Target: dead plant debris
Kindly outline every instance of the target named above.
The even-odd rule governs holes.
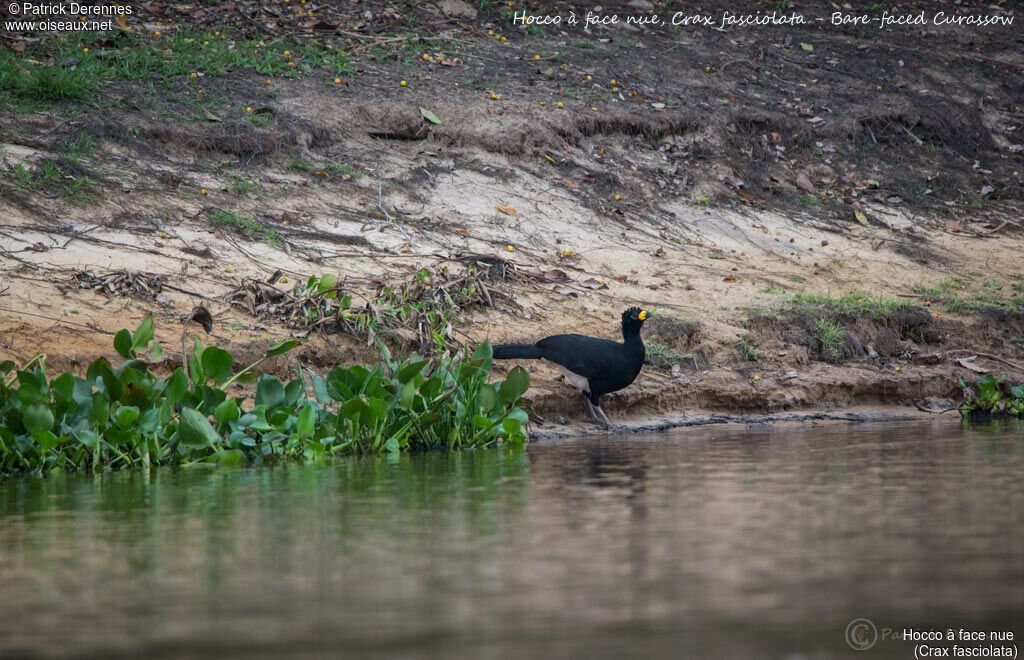
[[[166,275],[132,270],[121,270],[99,275],[83,270],[74,273],[70,280],[69,285],[79,289],[91,289],[111,297],[117,296],[121,297],[154,298],[161,293],[166,282]]]

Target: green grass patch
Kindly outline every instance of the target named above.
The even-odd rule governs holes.
[[[79,102],[93,101],[104,86],[112,80],[150,81],[180,76],[196,82],[201,75],[218,75],[234,70],[251,70],[261,75],[295,77],[322,72],[329,75],[349,73],[350,56],[337,46],[315,39],[265,41],[243,37],[229,31],[219,32],[176,29],[160,36],[119,32],[115,34],[85,33],[62,37],[46,36],[20,54],[0,50],[0,100],[21,111],[60,101]]]
[[[308,160],[295,156],[289,157],[287,168],[291,171],[305,173],[309,173],[315,170],[316,168],[315,164]]]
[[[758,342],[745,338],[741,338],[735,346],[737,353],[742,360],[750,362],[756,362],[758,359]]]
[[[228,351],[196,341],[185,366],[164,377],[151,370],[149,361],[160,361],[164,351],[154,339],[152,316],[146,318],[134,332],[120,330],[113,344],[122,361],[117,367],[103,357],[90,364],[83,375],[65,372],[50,380],[45,369],[45,356],[38,356],[16,371],[13,361],[0,362],[0,474],[27,472],[92,471],[165,465],[224,466],[277,463],[286,460],[321,462],[337,454],[485,447],[499,443],[522,447],[526,440],[527,413],[521,408],[521,398],[529,386],[529,375],[517,367],[502,382],[488,383],[492,351],[486,342],[471,353],[429,360],[417,357],[398,362],[383,348],[380,362],[373,366],[337,366],[325,377],[300,371],[298,377],[286,383],[267,373],[255,378],[255,366],[298,346],[298,340],[288,340],[269,349],[259,361],[238,370]],[[243,381],[255,385],[254,396],[235,396],[232,386]]]
[[[74,139],[62,140],[58,145],[58,150],[64,153],[66,159],[73,162],[77,162],[82,159],[91,157],[95,154],[98,145],[94,137],[90,135],[84,134]]]
[[[217,209],[212,209],[207,212],[208,223],[214,227],[233,231],[250,239],[262,241],[273,246],[281,245],[282,239],[276,229],[266,226],[253,218]]]
[[[655,341],[649,341],[645,342],[646,355],[645,362],[654,368],[667,371],[671,371],[676,365],[679,365],[686,361],[693,361],[693,356],[687,353],[684,353],[673,348]]]
[[[845,345],[845,332],[842,326],[838,323],[822,318],[818,318],[815,323],[814,332],[815,339],[820,343],[821,353],[827,358],[834,362],[838,362],[842,357]]]
[[[938,305],[942,310],[952,314],[967,315],[989,310],[999,310],[1011,313],[1024,314],[1024,291],[1018,282],[1005,286],[992,277],[978,285],[971,285],[964,278],[950,277],[931,285],[920,284],[914,287],[914,293],[922,297],[932,305]]]
[[[328,170],[341,177],[347,177],[355,179],[359,178],[363,175],[361,171],[347,164],[334,164],[329,167]]]
[[[849,317],[861,317],[880,318],[895,310],[909,306],[909,303],[899,299],[882,296],[877,296],[856,292],[852,292],[837,298],[832,296],[816,294],[799,294],[783,304],[783,311],[790,312],[804,313],[814,316],[822,316],[833,315]]]
[[[91,180],[85,168],[72,158],[64,157],[55,159],[45,159],[30,167],[19,162],[1,175],[21,189],[34,192],[39,191],[59,196],[71,203],[87,203],[93,201]]]
[[[230,185],[231,189],[237,194],[244,195],[256,194],[262,191],[262,187],[259,183],[239,178],[233,178]]]
[[[108,68],[93,56],[84,55],[76,65],[43,64],[30,57],[21,58],[5,50],[0,50],[0,100],[8,100],[20,108],[33,108],[49,103],[64,101],[85,101],[94,96],[107,78]]]
[[[317,163],[297,156],[293,156],[288,159],[287,168],[289,171],[307,174],[314,174],[322,177],[332,175],[343,177],[358,178],[362,176],[362,172],[355,168],[346,164],[330,163]]]

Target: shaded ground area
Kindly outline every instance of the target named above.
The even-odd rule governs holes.
[[[60,369],[109,353],[112,333],[155,311],[164,346],[177,346],[183,316],[202,303],[216,318],[213,341],[252,355],[289,333],[308,340],[296,359],[317,369],[344,359],[371,359],[376,338],[399,350],[429,352],[449,342],[522,339],[565,330],[612,336],[620,309],[638,303],[659,311],[647,328],[650,366],[636,385],[610,398],[609,409],[638,419],[690,409],[760,411],[827,406],[919,403],[929,410],[958,395],[958,382],[986,371],[1024,377],[1024,239],[1020,223],[1024,178],[1024,39],[1009,3],[958,3],[957,14],[1013,16],[1014,26],[839,27],[821,23],[773,28],[513,26],[517,3],[434,3],[262,3],[139,5],[116,31],[65,40],[33,34],[4,34],[0,169],[0,322],[3,356],[22,361],[41,351]],[[583,412],[575,394],[539,366],[533,406],[546,421]],[[672,16],[659,2],[605,6],[605,14]],[[954,11],[941,3],[906,2],[886,9],[897,13]],[[532,14],[564,15],[594,8],[552,3],[529,6]],[[833,4],[807,2],[792,10],[828,18]],[[733,4],[709,2],[687,10],[718,17]],[[779,3],[749,3],[749,12],[771,12]]]

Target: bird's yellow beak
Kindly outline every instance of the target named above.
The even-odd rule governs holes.
[[[637,318],[642,321],[644,321],[648,318],[649,314],[646,310],[641,310],[639,313]]]

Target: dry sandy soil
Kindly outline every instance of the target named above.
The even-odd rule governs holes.
[[[277,272],[282,291],[313,274],[331,273],[361,302],[384,282],[404,282],[419,268],[462,270],[470,260],[498,268],[492,303],[462,308],[453,336],[466,342],[521,340],[567,331],[614,337],[621,309],[640,304],[658,312],[645,331],[660,353],[632,387],[607,398],[609,415],[640,428],[699,416],[892,405],[936,410],[961,395],[957,381],[988,371],[1024,379],[1022,195],[1024,188],[1024,46],[1019,28],[934,27],[904,31],[821,26],[745,28],[523,30],[488,3],[362,4],[318,7],[324,22],[315,37],[351,44],[352,68],[338,83],[321,75],[270,80],[246,70],[195,79],[174,76],[147,95],[141,82],[111,81],[97,102],[1,115],[0,137],[0,357],[23,361],[42,351],[53,369],[74,368],[111,351],[112,334],[153,312],[170,366],[177,360],[183,317],[199,303],[214,313],[214,341],[240,354],[254,354],[298,329],[231,304],[224,298],[247,278],[265,281]],[[839,352],[827,352],[815,335],[816,314],[789,304],[797,293],[841,296],[850,292],[899,299],[915,307],[877,315],[834,317],[844,330]],[[536,364],[529,402],[546,429],[582,417],[583,404],[553,370]],[[62,173],[84,183],[84,197],[20,184],[14,171],[67,157],[61,149],[87,135],[96,145]],[[361,338],[313,332],[290,358],[321,370],[336,361],[372,357]],[[161,275],[159,292],[96,291],[79,285],[122,270]],[[207,14],[157,17],[142,11],[132,22],[137,31],[222,20]],[[254,220],[263,233],[247,237],[208,221],[217,209]],[[241,24],[273,41],[275,32],[302,28],[255,12]],[[219,121],[195,119],[199,88]],[[1010,3],[977,3],[977,12],[1011,14]],[[801,11],[826,15],[831,3],[802,3]],[[634,2],[621,13],[658,12],[659,6]],[[719,15],[726,4],[705,1],[703,12]],[[967,368],[957,359],[982,354]],[[948,310],[950,299],[973,304]]]

